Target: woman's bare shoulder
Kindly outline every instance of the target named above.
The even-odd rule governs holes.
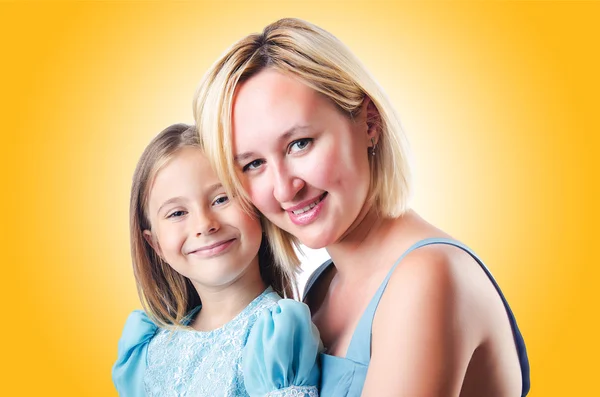
[[[380,302],[374,319],[372,335],[372,359],[365,389],[371,392],[384,393],[392,392],[407,395],[459,395],[461,382],[470,358],[480,342],[481,333],[477,318],[471,312],[469,293],[464,290],[470,288],[469,283],[459,270],[469,258],[453,247],[435,244],[419,248],[406,255],[394,271]]]

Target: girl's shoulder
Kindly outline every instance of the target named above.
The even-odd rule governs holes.
[[[311,315],[308,306],[296,300],[279,298],[271,301],[270,307],[263,311],[257,319],[250,332],[243,354],[243,369],[245,386],[250,396],[264,395],[276,391],[284,394],[274,394],[291,396],[300,391],[308,395],[316,395],[316,386],[320,378],[320,373],[317,357],[319,352],[323,349],[318,330],[311,321]]]
[[[136,391],[143,390],[143,378],[145,370],[147,366],[147,355],[148,345],[159,329],[143,310],[136,310],[131,313],[126,322],[120,339],[118,343],[118,358],[112,369],[112,375],[113,381],[120,395],[136,395]]]

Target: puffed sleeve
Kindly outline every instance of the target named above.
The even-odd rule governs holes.
[[[121,397],[136,397],[145,395],[143,380],[144,375],[147,365],[147,351],[149,342],[156,333],[158,328],[150,319],[144,311],[136,310],[130,314],[126,322],[121,338],[118,343],[118,357],[116,362],[113,367],[112,374],[113,381],[118,392]]]
[[[290,299],[281,299],[275,306],[261,314],[251,330],[243,354],[243,373],[246,390],[251,397],[292,397],[318,396],[317,386],[320,380],[320,369],[318,363],[318,354],[322,347],[318,331],[312,322],[309,308],[303,303]]]

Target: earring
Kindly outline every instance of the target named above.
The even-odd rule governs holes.
[[[371,138],[372,145],[371,150],[371,155],[374,156],[375,156],[376,145],[377,145],[374,138]]]

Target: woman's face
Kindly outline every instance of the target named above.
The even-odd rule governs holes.
[[[356,220],[364,205],[369,191],[370,173],[368,156],[372,131],[366,126],[366,100],[359,115],[352,119],[336,107],[333,102],[301,82],[271,69],[265,69],[239,86],[233,103],[233,150],[240,178],[254,205],[274,224],[295,236],[309,248],[321,248],[338,242]]]

